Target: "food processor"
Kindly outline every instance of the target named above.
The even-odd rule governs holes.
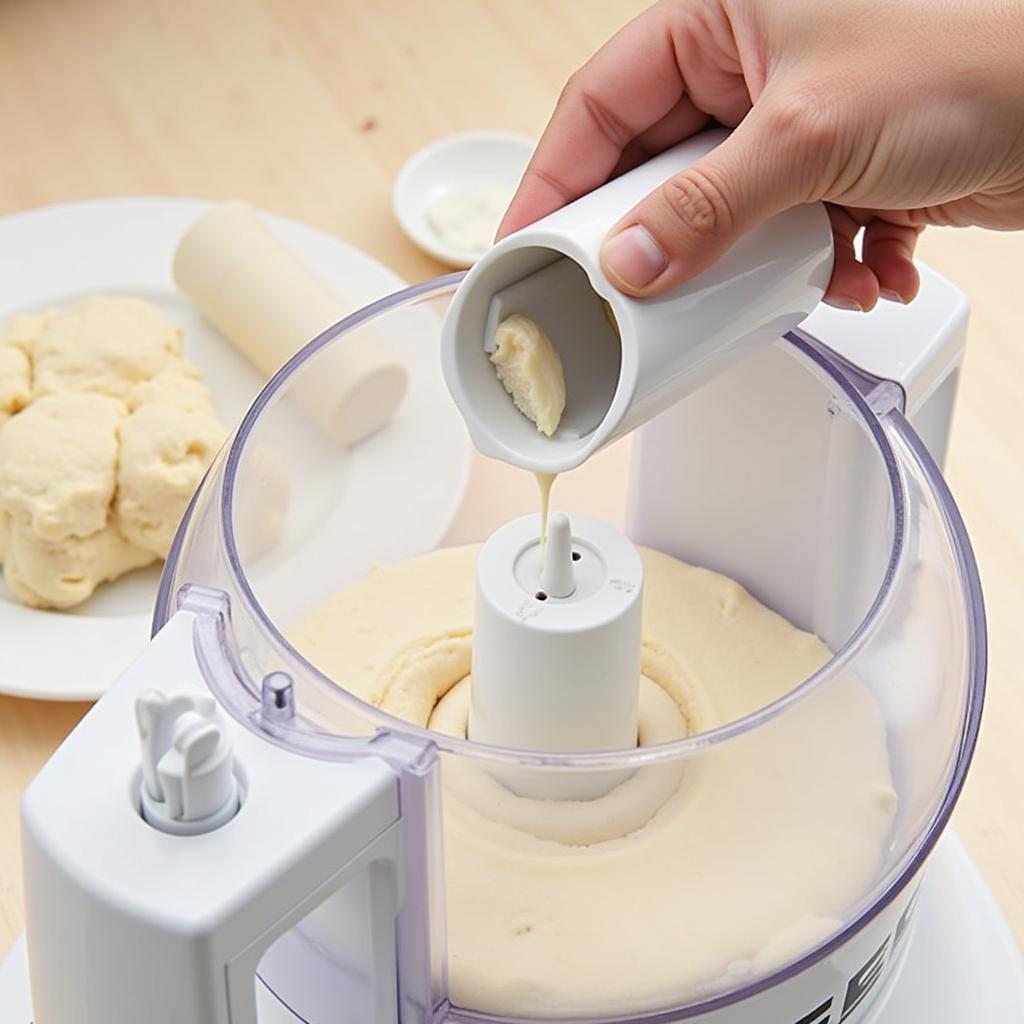
[[[296,354],[263,389],[196,492],[164,567],[149,646],[78,726],[32,783],[22,804],[30,993],[11,1019],[16,1024],[255,1024],[503,1024],[554,1020],[718,1024],[899,1024],[1024,1019],[1024,971],[1008,930],[955,839],[943,836],[975,749],[985,686],[986,652],[983,601],[971,546],[941,471],[964,348],[968,308],[962,293],[924,266],[919,299],[856,316],[819,306],[801,323],[701,375],[678,403],[660,402],[631,434],[627,515],[615,524],[574,512],[552,516],[544,565],[536,557],[538,517],[483,523],[476,563],[474,637],[422,648],[445,663],[449,688],[467,678],[469,651],[488,691],[451,733],[423,728],[359,696],[294,638],[297,622],[380,565],[430,556],[403,535],[422,495],[404,493],[401,479],[373,496],[375,516],[354,515],[336,451],[299,396],[332,383],[321,370],[333,348],[410,334],[437,347],[462,274],[411,287],[342,320]],[[637,679],[642,550],[652,549],[738,581],[722,589],[723,615],[742,590],[827,646],[829,655],[775,699],[712,727],[638,745],[629,694],[607,680]],[[492,945],[494,899],[518,899],[507,864],[526,835],[531,865],[555,880],[521,917],[506,921],[509,945]],[[665,820],[670,805],[703,866],[648,884],[656,869],[639,834]],[[849,876],[827,913],[787,917],[787,895]],[[471,884],[451,871],[453,851],[476,844],[476,828],[492,847]],[[686,832],[688,809],[720,778],[728,779],[710,826]],[[885,824],[870,851],[841,822],[848,811]],[[887,785],[874,787],[866,808],[857,782],[873,758],[885,762]],[[357,622],[338,617],[332,642],[343,650],[366,644]],[[615,863],[615,887],[587,889],[595,860]],[[584,699],[564,680],[593,680],[601,700]],[[695,894],[689,913],[676,914],[673,887]],[[653,936],[662,953],[652,961],[633,954]],[[720,964],[711,951],[728,943],[744,951]],[[564,994],[537,982],[540,966],[560,980]],[[877,738],[869,752],[859,722],[866,716]],[[559,677],[538,686],[554,657]],[[25,978],[22,958],[4,976]]]

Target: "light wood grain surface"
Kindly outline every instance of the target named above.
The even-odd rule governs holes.
[[[433,276],[443,269],[404,238],[390,213],[390,186],[397,168],[415,149],[448,132],[484,127],[538,134],[564,80],[610,33],[644,5],[626,0],[387,0],[0,0],[0,214],[57,201],[105,195],[137,194],[242,197],[265,209],[299,218],[357,245],[413,281]],[[1021,314],[1024,236],[936,230],[923,238],[922,257],[966,290],[974,305],[970,346],[949,458],[949,476],[975,543],[987,596],[991,647],[989,704],[979,753],[955,822],[1017,933],[1024,941],[1024,824],[1019,813],[1024,789],[1024,665],[1020,656],[1024,602],[1024,318]],[[84,705],[50,704],[0,698],[0,955],[23,927],[16,800],[32,775],[86,710]],[[477,462],[464,519],[499,500],[487,467]],[[577,488],[620,474],[622,455],[612,453]]]

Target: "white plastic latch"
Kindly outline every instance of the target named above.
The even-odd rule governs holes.
[[[218,828],[234,817],[241,803],[232,747],[212,696],[193,694],[168,695],[151,688],[136,699],[135,710],[142,751],[141,811],[144,819],[159,830],[178,835],[197,835]]]

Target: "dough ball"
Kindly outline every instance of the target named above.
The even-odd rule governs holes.
[[[118,452],[118,426],[126,412],[123,402],[99,394],[69,394],[42,398],[32,403],[0,428],[0,505],[16,520],[27,525],[44,541],[58,542],[71,537],[87,537],[106,526],[108,510],[114,495]]]
[[[202,410],[187,410],[161,401],[139,406],[120,426],[121,453],[115,507],[117,525],[126,538],[134,544],[162,558],[166,556],[178,525],[195,490],[225,437],[225,430],[212,413]]]
[[[17,315],[6,321],[0,331],[0,344],[8,344],[20,349],[29,356],[38,338],[42,332],[54,319],[57,315],[55,311],[48,311],[38,315],[24,314]]]
[[[126,403],[132,412],[144,404],[159,402],[188,411],[212,412],[212,403],[210,394],[195,368],[185,360],[179,360],[152,378],[135,385],[127,396]]]
[[[31,379],[31,366],[28,355],[21,348],[0,342],[0,423],[24,408],[31,399],[32,384]]]
[[[36,607],[67,608],[89,597],[98,585],[166,554],[181,515],[226,433],[212,410],[211,398],[196,369],[182,356],[181,333],[157,308],[139,299],[99,297],[82,300],[66,312],[16,316],[0,327],[0,554],[11,591],[19,600]]]
[[[28,525],[0,512],[5,521],[8,537],[4,563],[5,580],[15,597],[24,604],[40,608],[64,609],[80,603],[89,597],[100,584],[114,579],[130,570],[147,565],[154,560],[153,554],[133,546],[112,526],[106,526],[90,536],[66,538],[59,542],[51,542],[39,537]]]
[[[181,331],[167,320],[157,308],[139,299],[96,296],[83,300],[51,321],[43,330],[34,344],[35,374],[34,389],[37,396],[69,391],[87,391],[125,399],[133,387],[181,361]]]
[[[548,337],[536,322],[523,314],[513,314],[501,322],[495,333],[496,348],[489,358],[495,367],[499,379],[512,398],[517,408],[547,436],[551,436],[558,427],[564,409],[566,396],[564,375],[560,357]]]

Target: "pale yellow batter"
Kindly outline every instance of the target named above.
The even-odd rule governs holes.
[[[566,399],[566,388],[561,358],[543,329],[532,319],[522,314],[512,314],[501,321],[496,330],[494,339],[495,347],[490,359],[502,384],[521,413],[534,424],[540,432],[550,437],[558,427],[564,410]]]
[[[896,805],[880,713],[872,696],[856,679],[847,676],[755,731],[691,758],[645,767],[603,797],[582,803],[521,798],[494,778],[484,763],[446,755],[444,820],[450,983],[456,1005],[497,1014],[549,1017],[622,1014],[669,1007],[746,982],[804,952],[834,930],[879,874]],[[640,745],[647,747],[734,721],[790,691],[830,657],[822,643],[762,606],[732,580],[644,549],[646,572],[640,718]],[[319,667],[358,695],[400,717],[451,734],[466,735],[476,546],[437,551],[414,561],[376,569],[308,614],[291,632],[291,640]]]

